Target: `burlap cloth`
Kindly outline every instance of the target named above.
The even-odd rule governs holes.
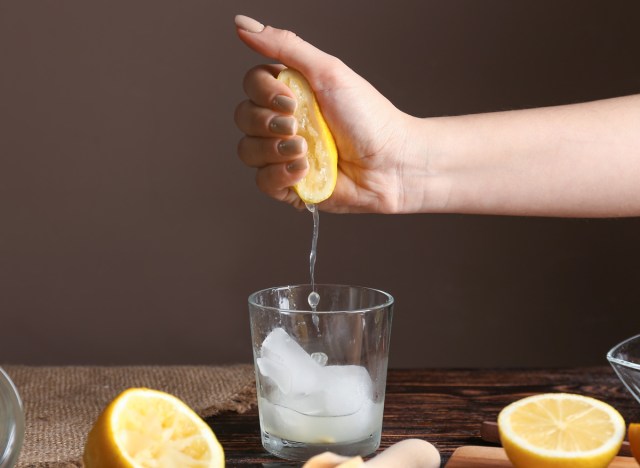
[[[229,366],[178,366],[88,367],[36,367],[7,365],[3,367],[17,387],[24,404],[26,423],[24,443],[18,464],[19,468],[30,467],[45,468],[80,467],[82,454],[86,437],[95,420],[104,407],[123,390],[132,387],[148,387],[168,392],[180,398],[202,417],[208,417],[223,411],[244,412],[256,403],[253,366],[244,364]]]

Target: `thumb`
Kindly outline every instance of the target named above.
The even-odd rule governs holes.
[[[239,38],[252,49],[266,57],[276,60],[287,66],[298,70],[309,79],[313,79],[314,70],[322,70],[327,62],[334,60],[334,57],[320,50],[304,40],[291,31],[274,28],[270,26],[265,26],[252,18],[242,15],[236,15],[235,22]]]

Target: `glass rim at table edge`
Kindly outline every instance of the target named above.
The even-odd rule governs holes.
[[[386,297],[386,302],[373,306],[347,310],[332,310],[328,311],[324,310],[296,309],[282,309],[278,307],[259,304],[254,299],[262,293],[269,291],[294,288],[307,287],[311,287],[311,284],[307,283],[305,284],[297,284],[264,288],[249,295],[248,301],[250,305],[266,310],[277,311],[284,314],[310,313],[323,314],[337,314],[346,313],[351,314],[369,312],[390,307],[394,304],[395,300],[392,295],[382,290],[364,286],[340,284],[333,284],[317,283],[315,287],[345,287],[366,290],[379,293]]]
[[[3,448],[0,452],[0,456],[3,462],[11,459],[13,455],[17,458],[22,448],[25,428],[24,413],[24,408],[22,400],[15,384],[6,371],[0,366],[0,378],[3,382],[3,384],[7,384],[11,394],[10,396],[13,404],[16,406],[18,417],[14,422],[15,426],[10,437],[8,446]],[[8,458],[4,458],[8,454],[4,451],[9,447],[13,445],[14,455],[9,454]]]
[[[640,363],[636,363],[625,360],[618,358],[613,355],[623,346],[627,344],[632,341],[640,339],[640,334],[639,334],[626,339],[617,344],[609,350],[606,356],[607,360],[611,363],[614,363],[618,365],[636,370],[640,370]]]
[[[0,365],[0,378],[6,382],[9,386],[13,396],[14,396],[14,402],[18,402],[18,407],[23,412],[23,403],[21,398],[18,392],[17,388],[7,372]]]

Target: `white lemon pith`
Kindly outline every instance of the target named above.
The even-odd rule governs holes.
[[[224,452],[209,426],[183,402],[172,395],[149,389],[130,389],[119,396],[107,407],[90,432],[85,450],[84,462],[87,468],[111,467],[144,468],[168,468],[173,467],[196,468],[224,468]]]
[[[280,72],[278,79],[288,86],[294,94],[297,104],[294,116],[298,122],[298,135],[306,139],[308,150],[307,157],[309,165],[309,170],[306,176],[293,187],[303,201],[310,204],[320,203],[330,197],[335,187],[337,179],[337,148],[332,134],[321,112],[320,108],[310,85],[301,73],[293,69],[287,68]]]
[[[560,394],[545,394],[524,398],[506,407],[500,414],[498,420],[501,441],[509,458],[516,468],[570,467],[575,468],[605,468],[617,453],[623,440],[626,427],[623,418],[613,407],[596,399],[579,395]]]

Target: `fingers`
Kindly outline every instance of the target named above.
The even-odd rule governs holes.
[[[246,75],[243,82],[243,87],[250,100],[241,103],[236,109],[235,120],[239,129],[248,135],[268,137],[273,134],[289,136],[295,134],[297,129],[297,121],[290,115],[295,111],[296,103],[293,93],[285,84],[276,78],[278,74],[284,67],[277,65],[260,65],[250,70]]]
[[[271,137],[278,135],[283,136],[292,136],[296,134],[298,125],[297,121],[293,116],[279,114],[269,109],[257,106],[250,101],[244,101],[237,106],[234,118],[237,127],[244,133],[250,136]]]
[[[238,154],[243,163],[249,167],[260,168],[270,164],[289,164],[294,160],[305,156],[307,151],[307,144],[305,139],[299,136],[287,139],[246,137],[241,139],[238,145]]]
[[[252,102],[259,106],[269,108],[279,112],[290,114],[294,112],[296,105],[294,94],[285,84],[277,79],[278,74],[286,67],[280,65],[271,64],[267,65],[260,65],[253,68],[246,73],[243,83],[243,87],[246,94]]]
[[[246,165],[257,168],[256,181],[258,188],[271,197],[293,205],[300,209],[305,206],[292,188],[308,172],[307,144],[303,137],[296,136],[297,122],[293,115],[296,105],[294,93],[284,84],[276,79],[284,65],[261,65],[250,70],[245,77],[243,87],[248,99],[237,107],[235,115],[236,125],[246,136],[239,141],[238,155]],[[297,69],[310,79],[326,68],[334,58],[302,40],[292,32],[264,26],[251,18],[238,15],[235,20],[239,37],[255,51]]]
[[[260,23],[256,20],[247,16],[243,15],[236,15],[234,19],[237,28],[249,32],[256,33],[260,32],[264,29],[264,25]]]
[[[308,168],[308,164],[305,158],[299,158],[288,164],[274,164],[268,165],[258,170],[256,174],[256,184],[260,190],[269,196],[278,200],[297,206],[301,206],[301,201],[295,192],[291,187],[305,176]]]
[[[288,66],[298,70],[309,79],[312,79],[315,71],[323,69],[324,65],[333,62],[335,58],[308,43],[292,32],[263,25],[249,17],[238,15],[235,19],[238,35],[242,41],[255,51],[265,56],[276,60]]]
[[[245,135],[238,144],[238,156],[246,166],[257,168],[256,182],[260,190],[276,199],[299,207],[303,206],[298,196],[291,187],[301,180],[307,172],[308,164],[306,157],[307,145],[305,138],[296,135],[298,123],[293,114],[296,104],[292,91],[283,83],[277,80],[277,75],[285,67],[278,65],[261,65],[250,70],[245,77],[243,87],[249,99],[239,103],[234,116],[236,124]]]
[[[289,139],[247,137],[241,138],[238,148],[239,157],[248,166],[257,168],[256,181],[258,188],[266,194],[276,199],[300,207],[300,200],[296,193],[291,188],[305,176],[308,170],[308,162],[306,157],[307,145],[305,138],[297,136]]]

